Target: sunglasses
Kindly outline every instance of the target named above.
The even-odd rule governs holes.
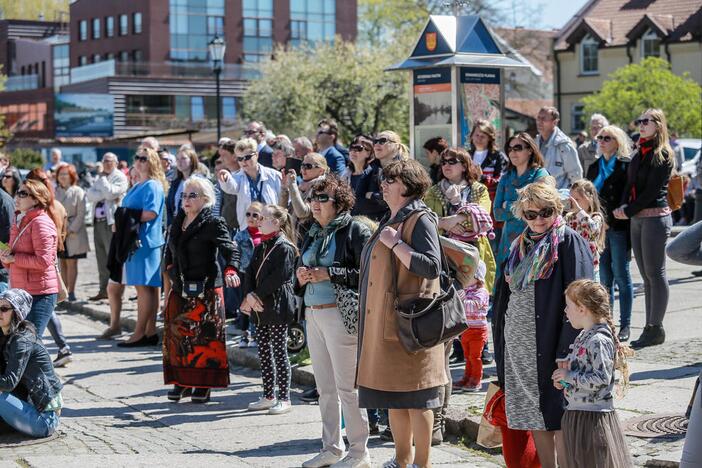
[[[447,165],[453,165],[460,164],[460,162],[458,159],[454,158],[449,158],[451,159],[443,159],[441,160],[441,164],[442,166]]]
[[[391,141],[388,138],[382,137],[380,138],[373,139],[373,144],[376,145],[384,145]]]
[[[321,129],[317,131],[317,135],[322,134],[332,135],[332,132],[329,130],[321,130]]]
[[[244,133],[244,135],[254,135],[260,132],[259,130],[246,130],[242,133]]]
[[[259,213],[252,212],[248,212],[244,215],[248,218],[259,219],[260,217]]]
[[[13,307],[9,306],[0,306],[0,312],[4,313],[9,311],[13,311],[14,309]]]
[[[537,212],[529,210],[524,212],[524,217],[526,220],[533,221],[539,217],[543,219],[550,218],[554,213],[554,208],[545,208]]]
[[[7,174],[3,175],[3,178],[13,178],[13,175],[11,174]]]
[[[316,193],[318,194],[313,194],[310,198],[310,200],[314,202],[325,203],[332,201],[332,202],[336,201],[335,199],[324,193]]]
[[[525,148],[525,146],[521,144],[515,144],[517,145],[509,146],[508,149],[508,153],[513,152],[520,152],[524,150]]]
[[[255,156],[256,156],[256,153],[251,153],[246,155],[238,157],[237,158],[238,162],[249,161]]]
[[[26,198],[30,196],[30,194],[26,191],[22,190],[18,190],[15,194],[16,197],[22,198]]]
[[[301,163],[301,169],[310,170],[315,168],[319,168],[320,166],[316,164],[307,163],[303,163],[302,165]]]
[[[350,145],[349,150],[357,152],[367,151],[369,150],[365,147],[361,145]]]
[[[146,156],[134,156],[134,161],[139,161],[144,162],[148,161],[148,157]]]
[[[612,137],[608,135],[606,136],[599,135],[596,137],[598,141],[601,141],[608,142],[612,141]]]
[[[190,199],[196,199],[200,197],[200,194],[195,192],[185,193],[184,191],[181,195],[181,199],[183,200]]]
[[[638,119],[633,122],[638,126],[644,125],[644,126],[649,124],[651,121],[651,119],[647,118],[641,118],[643,119]]]
[[[381,184],[384,183],[388,185],[394,184],[397,180],[396,178],[392,177],[387,177],[387,178],[381,175],[380,180]]]

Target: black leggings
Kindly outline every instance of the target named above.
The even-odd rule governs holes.
[[[291,378],[290,367],[286,343],[288,326],[284,325],[259,325],[257,328],[256,338],[258,345],[258,352],[261,365],[262,378],[264,391],[264,397],[271,399],[275,397],[275,393],[274,389],[276,381],[278,385],[278,400],[290,401],[290,380]]]

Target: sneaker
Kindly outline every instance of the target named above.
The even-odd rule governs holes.
[[[276,404],[269,409],[268,414],[275,415],[284,414],[290,412],[292,409],[291,401],[287,400],[278,400]]]
[[[452,393],[461,393],[466,385],[467,385],[467,379],[463,378],[461,379],[453,382],[452,387]]]
[[[247,348],[251,345],[249,345],[249,341],[246,339],[242,338],[238,345],[239,348]]]
[[[93,302],[97,301],[104,300],[108,299],[108,296],[106,292],[100,292],[94,296],[91,297],[87,300]]]
[[[269,399],[265,397],[261,397],[258,401],[250,403],[248,406],[248,410],[251,411],[267,410],[271,408],[276,405],[277,401],[275,398]]]
[[[483,365],[488,365],[492,363],[493,361],[493,356],[485,347],[481,353],[481,361]]]
[[[478,384],[474,386],[470,385],[464,385],[461,389],[465,392],[472,392],[470,393],[480,392],[482,388],[482,384]]]
[[[254,340],[250,340],[248,344],[248,347],[251,348],[257,348],[257,342]]]
[[[302,463],[302,468],[320,468],[330,466],[338,462],[342,457],[342,455],[337,455],[329,451],[323,450],[314,457],[313,458]]]
[[[355,458],[349,455],[344,458],[336,463],[332,464],[330,468],[371,468],[370,459],[368,456],[362,458]]]
[[[402,468],[398,462],[397,461],[395,457],[392,458],[392,459],[384,463],[383,462],[382,468]]]
[[[54,367],[63,367],[72,361],[72,352],[68,349],[64,348],[64,349],[59,351],[57,356],[53,363]]]

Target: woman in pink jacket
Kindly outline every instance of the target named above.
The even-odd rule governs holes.
[[[57,237],[56,223],[52,220],[51,195],[45,185],[36,180],[27,180],[20,187],[15,196],[15,207],[18,213],[11,227],[9,248],[0,250],[0,260],[9,271],[11,288],[25,289],[32,297],[32,306],[27,319],[35,325],[38,336],[42,336],[55,307],[59,285],[56,265]]]

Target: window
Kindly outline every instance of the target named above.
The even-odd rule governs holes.
[[[599,42],[590,35],[588,34],[583,40],[580,47],[581,51],[581,74],[598,74],[598,54]]]
[[[114,37],[114,18],[113,16],[109,16],[105,18],[105,37]]]
[[[191,120],[194,122],[206,120],[205,119],[204,98],[200,96],[191,96]]]
[[[208,44],[215,35],[224,36],[224,10],[225,0],[199,0],[195,1],[183,0],[169,0],[170,13],[169,17],[170,39],[170,58],[174,61],[191,61],[206,62],[208,58]]]
[[[657,34],[653,30],[649,29],[641,38],[641,54],[642,58],[653,57],[660,57],[661,40]]]
[[[95,39],[99,39],[101,36],[101,20],[98,18],[94,18],[92,21],[92,38]]]
[[[571,133],[575,134],[583,130],[585,130],[584,107],[582,104],[577,103],[573,104],[571,112]]]
[[[101,60],[101,55],[99,54],[93,54],[92,59],[92,63],[99,63]]]
[[[132,53],[132,58],[134,62],[143,62],[143,54],[141,50],[134,50]]]
[[[79,66],[84,66],[88,64],[88,58],[85,56],[79,56]]]
[[[0,106],[0,115],[5,116],[5,124],[8,128],[12,128],[14,132],[18,133],[36,131],[44,131],[47,127],[46,123],[48,115],[46,103],[37,103],[35,104],[16,104],[5,106]]]
[[[128,15],[124,14],[119,16],[119,34],[120,36],[124,36],[128,34]]]
[[[142,33],[142,14],[138,12],[137,13],[133,13],[132,17],[133,29],[133,34],[138,34]]]
[[[258,62],[262,59],[271,55],[273,43],[272,32],[273,5],[272,0],[243,0],[243,12],[244,36],[243,40],[244,60],[250,62]]]
[[[115,58],[115,54],[111,52],[106,54],[106,60],[114,60]]]
[[[84,41],[88,39],[88,25],[87,20],[81,20],[79,23],[79,39],[80,41]]]
[[[312,42],[333,42],[336,31],[336,4],[335,0],[291,0],[290,6],[291,10],[291,44],[296,45],[307,41]]]
[[[53,81],[54,89],[57,90],[62,86],[70,83],[69,49],[69,44],[61,44],[53,46]]]
[[[121,51],[119,54],[119,61],[121,62],[125,62],[125,63],[129,61],[129,52],[127,51]]]
[[[236,103],[234,97],[222,97],[222,119],[227,120],[236,120]]]

